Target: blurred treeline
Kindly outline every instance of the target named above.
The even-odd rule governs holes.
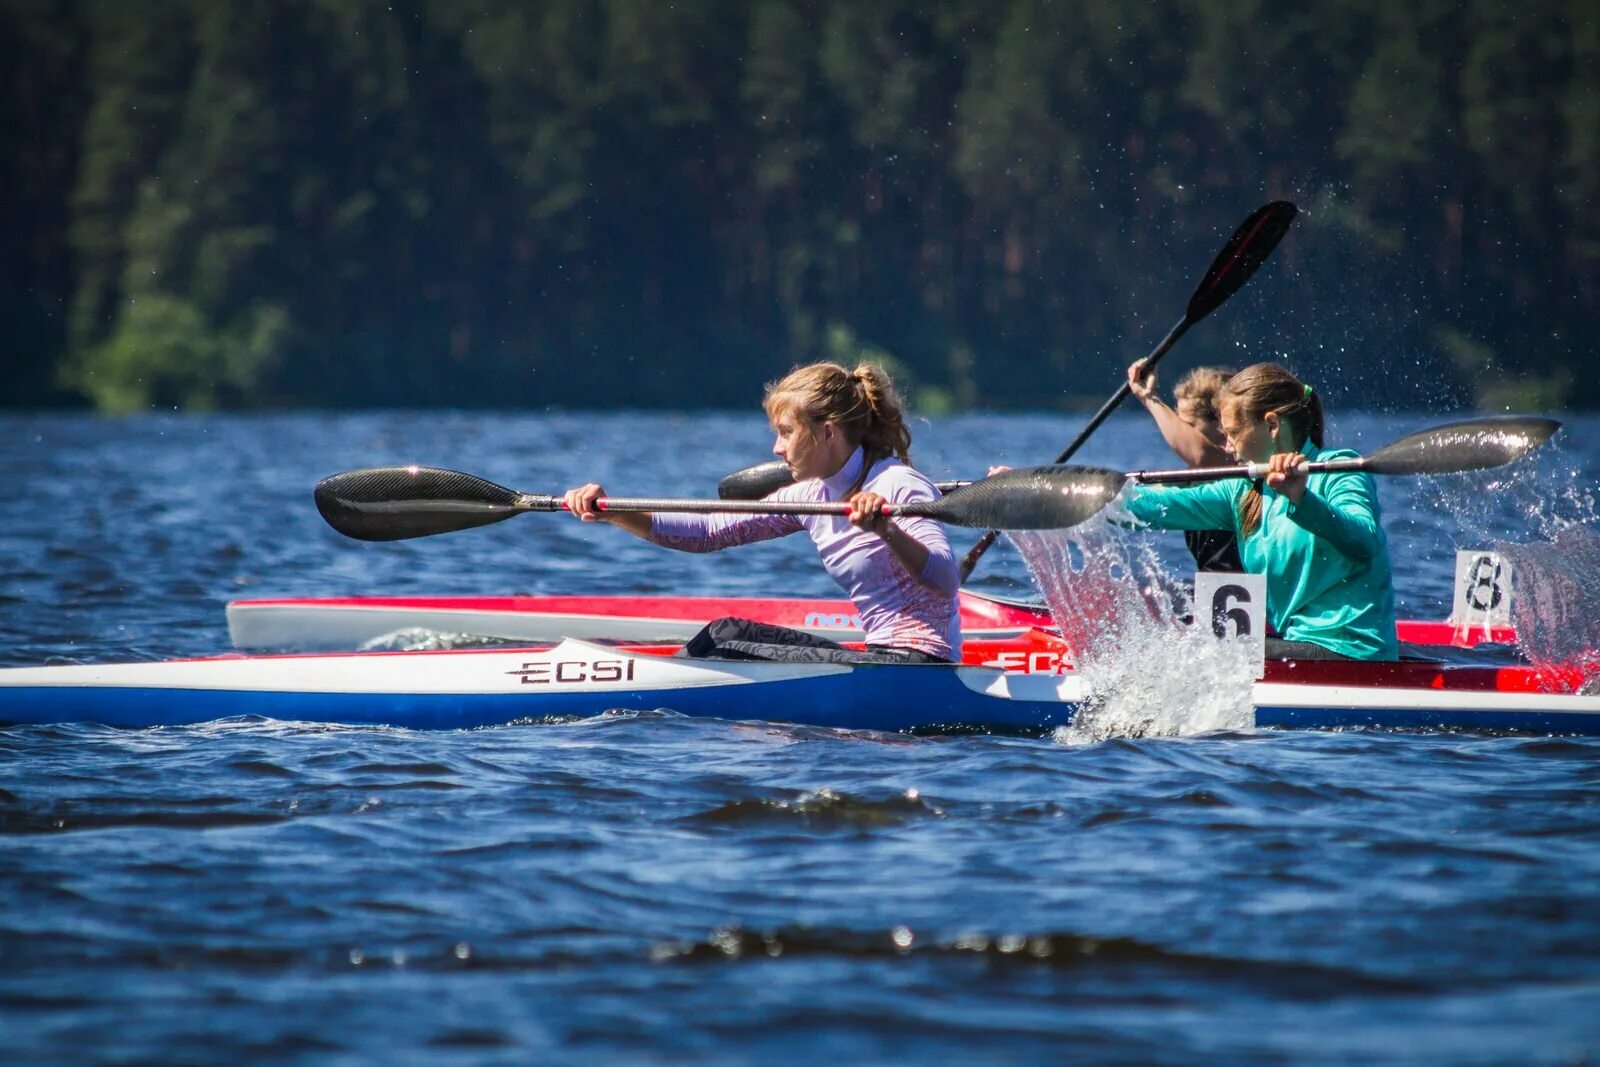
[[[1104,398],[1128,361],[1158,341],[1232,227],[1265,199],[1292,198],[1308,211],[1260,277],[1184,343],[1188,361],[1288,358],[1329,390],[1370,406],[1449,402],[1593,405],[1600,397],[1592,360],[1600,330],[1600,18],[1593,0],[1343,0],[1279,6],[1255,0],[947,0],[0,0],[4,339],[0,402],[11,405],[90,403],[106,410],[304,405],[753,405],[763,381],[810,357],[887,357],[923,406],[1050,406]]]

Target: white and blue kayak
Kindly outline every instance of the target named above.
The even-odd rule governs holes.
[[[1035,631],[985,649],[989,665],[840,665],[695,660],[670,655],[670,646],[645,649],[572,640],[537,648],[225,657],[124,664],[48,666],[0,670],[0,723],[88,722],[123,727],[169,726],[245,716],[292,721],[449,729],[589,717],[617,710],[657,710],[730,720],[769,720],[836,728],[927,732],[980,730],[1040,732],[1069,724],[1088,697],[1082,677],[1063,665],[1060,641]],[[1573,693],[1575,675],[1526,667],[1456,667],[1434,662],[1389,663],[1269,663],[1265,680],[1249,684],[1253,718],[1246,727],[1454,729],[1600,735],[1600,696]]]

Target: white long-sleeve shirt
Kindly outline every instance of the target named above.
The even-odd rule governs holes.
[[[648,539],[665,547],[702,553],[806,531],[815,544],[824,567],[856,606],[869,645],[915,649],[946,660],[959,659],[961,644],[958,604],[959,570],[945,532],[935,519],[900,516],[893,521],[928,550],[928,559],[920,574],[909,573],[882,538],[852,525],[844,515],[710,515],[655,512]],[[873,465],[862,487],[895,504],[936,500],[940,492],[919,472],[890,457]],[[787,486],[770,495],[771,501],[844,501],[860,476],[864,455],[859,447],[836,474],[826,479],[810,479]]]

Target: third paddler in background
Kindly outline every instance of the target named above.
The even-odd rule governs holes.
[[[1234,371],[1213,367],[1195,367],[1182,377],[1173,388],[1175,406],[1169,406],[1158,393],[1156,371],[1144,357],[1130,365],[1127,372],[1130,391],[1148,411],[1168,446],[1191,468],[1227,465],[1233,461],[1220,426],[1217,395]],[[1199,571],[1239,572],[1244,570],[1232,524],[1221,530],[1184,530],[1185,541]]]
[[[1270,463],[1270,473],[1259,482],[1236,478],[1190,486],[1131,486],[1125,497],[1129,510],[1142,522],[1155,528],[1197,530],[1233,527],[1245,571],[1266,574],[1268,620],[1281,639],[1268,641],[1268,657],[1394,660],[1398,657],[1391,565],[1374,478],[1360,472],[1296,473],[1301,462],[1349,457],[1357,453],[1323,447],[1324,414],[1318,394],[1279,365],[1263,363],[1248,367],[1229,379],[1218,393],[1220,428],[1237,461]]]

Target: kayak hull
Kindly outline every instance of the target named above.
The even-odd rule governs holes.
[[[241,716],[293,721],[425,729],[455,729],[587,717],[620,710],[664,710],[688,716],[784,722],[849,729],[942,732],[973,730],[1038,733],[1071,723],[1086,701],[1083,679],[1047,656],[1049,636],[1033,632],[1022,639],[978,645],[990,662],[1021,666],[783,664],[693,660],[663,654],[668,648],[634,649],[570,641],[546,648],[216,658],[149,663],[18,668],[0,671],[0,723],[88,722],[127,727],[173,726]],[[1301,663],[1270,664],[1267,680],[1251,684],[1252,717],[1240,726],[1305,729],[1374,728],[1409,730],[1454,729],[1600,735],[1600,696],[1573,694],[1574,677],[1544,675],[1530,668],[1451,667],[1433,664]]]
[[[913,664],[877,665],[746,663],[699,661],[569,641],[552,648],[223,658],[156,663],[23,668],[0,671],[0,723],[88,722],[127,727],[174,726],[247,715],[281,720],[430,729],[472,728],[530,720],[586,718],[617,710],[665,710],[684,715],[738,720],[763,719],[826,727],[893,731],[936,728],[1040,731],[1069,722],[1081,696],[1078,679],[1069,675],[1029,675],[992,668]]]
[[[534,643],[565,639],[685,642],[709,620],[729,615],[790,627],[845,643],[862,639],[857,609],[847,600],[644,596],[468,596],[464,597],[371,597],[243,599],[230,602],[225,611],[233,646],[241,650],[294,649],[353,649],[403,631],[414,630]],[[1013,637],[1031,628],[1053,629],[1055,620],[1037,605],[961,590],[958,606],[965,640]],[[1398,624],[1399,639],[1407,644],[1470,647],[1483,642],[1512,643],[1516,634],[1509,628],[1462,630],[1443,622],[1404,620]]]

